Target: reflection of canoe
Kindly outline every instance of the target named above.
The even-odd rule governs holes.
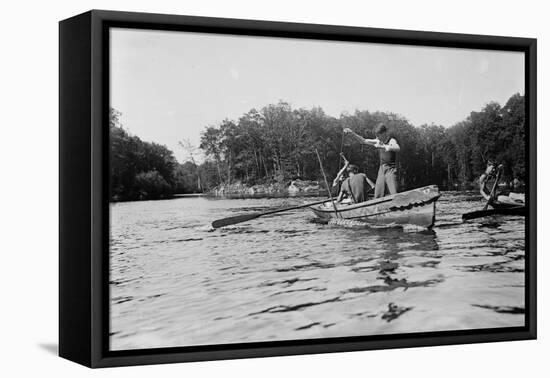
[[[408,225],[414,225],[429,228],[433,226],[435,219],[435,203],[440,196],[439,191],[437,186],[433,185],[379,198],[356,204],[347,205],[343,204],[337,205],[338,214],[337,216],[332,205],[330,202],[310,208],[316,215],[323,220],[329,220],[335,218],[349,219],[379,226]]]

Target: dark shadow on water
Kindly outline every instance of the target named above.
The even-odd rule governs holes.
[[[261,311],[256,312],[248,314],[248,316],[252,316],[257,315],[268,313],[273,313],[290,312],[300,310],[304,308],[335,302],[345,301],[338,296],[333,298],[322,301],[316,302],[311,302],[303,303],[295,305],[279,305],[268,308]]]
[[[508,261],[500,261],[498,262],[485,264],[471,265],[456,267],[455,269],[462,271],[469,272],[477,272],[500,273],[523,273],[525,269],[512,266],[507,266]]]
[[[494,306],[488,305],[472,304],[472,306],[490,310],[492,310],[498,313],[511,314],[525,314],[525,308],[521,307],[509,306]]]
[[[390,322],[396,319],[405,313],[413,309],[413,307],[402,307],[397,305],[393,303],[388,304],[388,310],[384,313],[382,314],[381,318],[387,322],[389,323]]]
[[[440,276],[436,278],[423,281],[418,281],[408,282],[405,278],[399,279],[395,279],[388,276],[383,275],[379,277],[384,281],[384,285],[374,285],[363,287],[355,287],[345,290],[341,292],[342,295],[351,293],[352,294],[367,293],[390,292],[397,289],[402,289],[406,291],[408,288],[421,287],[428,287],[436,285],[440,283],[444,282],[444,278]]]
[[[452,227],[456,227],[460,226],[464,224],[464,222],[460,221],[461,222],[456,222],[440,223],[436,223],[434,226],[435,229],[438,229]]]
[[[58,355],[58,344],[56,343],[40,343],[42,344],[38,344],[38,347],[51,354]]]
[[[330,264],[328,263],[326,264],[318,262],[313,262],[313,263],[298,265],[293,266],[288,268],[283,268],[275,269],[276,272],[281,272],[302,271],[314,270],[323,269],[328,269],[333,268],[337,265],[335,264]]]
[[[496,221],[488,220],[487,220],[480,223],[479,227],[483,228],[496,229],[500,227],[501,225],[501,223]]]

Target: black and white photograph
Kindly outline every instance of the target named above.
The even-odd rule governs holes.
[[[526,326],[526,226],[529,191],[526,110],[526,57],[522,51],[291,38],[113,27],[109,29],[109,299],[109,351],[437,332],[517,328]]]

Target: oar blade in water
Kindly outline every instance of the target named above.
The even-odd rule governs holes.
[[[212,227],[215,228],[219,228],[244,222],[257,218],[263,214],[241,214],[243,215],[239,215],[221,219],[213,221],[212,223]]]

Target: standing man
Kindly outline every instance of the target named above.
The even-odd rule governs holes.
[[[380,165],[375,186],[375,198],[384,197],[387,188],[389,194],[394,194],[398,192],[396,164],[397,152],[400,152],[400,147],[395,138],[388,135],[387,128],[384,123],[379,123],[375,128],[376,139],[365,139],[348,128],[344,128],[344,132],[351,135],[360,142],[364,144],[373,146],[379,150]]]

